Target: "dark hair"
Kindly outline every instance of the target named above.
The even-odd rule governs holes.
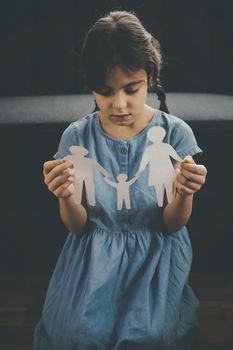
[[[162,101],[166,108],[165,94],[160,84],[160,72],[162,60],[159,42],[147,31],[134,13],[125,11],[114,11],[101,18],[91,27],[86,36],[82,50],[82,67],[86,83],[89,89],[93,91],[98,91],[104,84],[107,75],[114,66],[120,66],[126,72],[133,72],[143,68],[147,73],[148,83],[150,83],[150,87],[154,87],[162,106]]]

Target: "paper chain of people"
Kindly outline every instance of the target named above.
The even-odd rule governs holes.
[[[96,206],[94,178],[93,173],[94,167],[104,175],[105,182],[116,189],[117,201],[117,210],[121,210],[124,202],[127,209],[131,209],[129,190],[130,186],[138,179],[148,164],[149,168],[148,186],[154,186],[157,201],[159,206],[163,206],[164,190],[165,190],[168,202],[169,204],[172,200],[172,190],[173,182],[176,178],[176,174],[172,163],[170,157],[178,161],[183,161],[170,144],[164,143],[163,142],[166,132],[164,128],[157,126],[150,128],[146,135],[153,144],[148,146],[144,152],[138,171],[131,180],[127,181],[128,175],[122,173],[117,176],[118,182],[114,182],[109,179],[110,175],[96,160],[85,157],[89,152],[86,148],[79,146],[71,146],[70,149],[71,155],[66,156],[65,159],[69,159],[73,161],[74,173],[75,179],[74,183],[75,197],[77,203],[80,204],[82,199],[83,185],[85,184],[87,199],[90,206]]]

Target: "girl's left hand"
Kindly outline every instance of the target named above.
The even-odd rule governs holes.
[[[187,156],[179,165],[176,169],[177,174],[176,181],[176,190],[179,194],[184,195],[192,195],[196,192],[199,191],[202,186],[205,182],[207,173],[207,169],[204,165],[196,164],[192,157],[191,156]]]

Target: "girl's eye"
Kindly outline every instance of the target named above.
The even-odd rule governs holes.
[[[130,95],[135,93],[140,89],[135,89],[137,90],[125,90],[126,94]]]
[[[103,96],[111,96],[112,95],[112,91],[108,90],[102,90],[98,91],[99,94]]]
[[[113,95],[115,93],[111,90],[110,90],[102,89],[104,90],[100,90],[96,92],[103,96],[108,97]],[[139,89],[134,90],[130,89],[125,89],[125,93],[128,95],[131,95],[137,92]]]

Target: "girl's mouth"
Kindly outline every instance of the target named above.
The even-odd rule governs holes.
[[[129,114],[118,114],[120,115],[115,114],[111,116],[113,120],[122,121],[126,121],[130,119],[131,117],[131,115]]]

